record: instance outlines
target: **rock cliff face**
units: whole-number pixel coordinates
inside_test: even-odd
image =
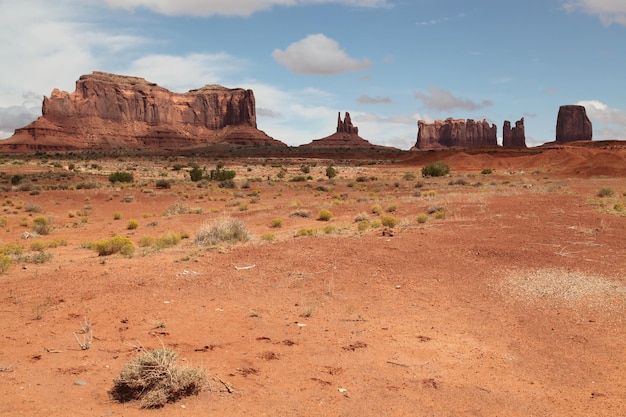
[[[345,114],[345,118],[343,122],[341,119],[341,112],[339,112],[338,115],[337,129],[337,133],[343,133],[354,134],[358,135],[358,127],[353,126],[350,115],[347,111]]]
[[[559,108],[556,129],[556,143],[564,143],[582,140],[592,140],[592,124],[586,114],[586,110],[584,106],[574,105],[564,105]]]
[[[415,147],[420,150],[453,149],[476,147],[486,147],[497,146],[497,126],[491,125],[485,120],[481,122],[476,122],[470,118],[466,120],[449,118],[444,121],[437,120],[433,123],[427,123],[422,120],[418,121],[418,135]]]
[[[511,121],[504,121],[503,132],[503,147],[526,147],[525,139],[525,135],[524,118],[519,119],[521,120],[515,122],[515,127],[511,128]]]
[[[125,147],[134,149],[148,147],[164,148],[198,147],[221,143],[237,145],[262,145],[287,146],[257,129],[254,93],[250,90],[230,89],[215,85],[210,85],[182,94],[174,93],[142,78],[95,72],[81,77],[76,83],[76,91],[70,93],[54,89],[50,97],[44,97],[41,117],[26,127],[16,130],[15,135],[6,142],[30,146],[37,148],[53,147],[82,148],[96,148]]]

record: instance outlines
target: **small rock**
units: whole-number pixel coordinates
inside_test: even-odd
[[[74,382],[74,385],[81,386],[86,386],[87,384],[87,382],[83,380],[78,380]]]

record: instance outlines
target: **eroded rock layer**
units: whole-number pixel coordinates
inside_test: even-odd
[[[497,146],[497,126],[491,125],[485,120],[477,122],[471,119],[466,120],[449,118],[444,121],[437,120],[433,123],[428,123],[422,120],[418,121],[418,136],[415,148],[421,150],[452,149],[460,149],[474,147],[488,147]]]
[[[230,89],[216,85],[209,85],[181,94],[172,92],[142,78],[95,72],[81,77],[76,83],[76,90],[71,93],[54,89],[50,97],[44,97],[41,117],[24,128],[17,129],[14,136],[6,141],[7,145],[20,145],[39,149],[64,147],[72,149],[121,147],[126,148],[173,148],[209,146],[214,144],[287,146],[257,129],[254,91],[242,89]]]

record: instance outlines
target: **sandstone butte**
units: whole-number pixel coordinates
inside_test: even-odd
[[[522,118],[515,122],[515,126],[511,128],[511,122],[507,120],[504,122],[503,129],[503,147],[507,148],[509,147],[522,148],[526,148],[525,135],[524,118]]]
[[[209,85],[182,94],[172,92],[142,78],[97,72],[80,77],[76,84],[76,90],[72,93],[54,89],[49,97],[44,97],[41,116],[29,125],[16,130],[14,135],[0,145],[3,150],[60,150],[113,149],[117,148],[143,150],[154,148],[178,150],[189,148],[198,148],[221,144],[243,146],[260,146],[287,147],[284,143],[272,138],[257,128],[254,91],[237,88],[231,89],[216,85]]]
[[[497,147],[497,126],[491,125],[485,120],[481,122],[476,122],[470,118],[466,120],[449,118],[444,121],[437,120],[433,123],[428,123],[422,120],[418,120],[418,131],[417,142],[413,149],[422,150],[455,149],[462,149],[478,147]]]
[[[358,128],[352,124],[350,113],[346,112],[344,121],[341,118],[341,114],[339,111],[338,116],[336,132],[329,136],[319,139],[314,140],[310,143],[299,146],[299,148],[306,149],[312,148],[319,149],[348,149],[353,150],[357,149],[364,150],[393,150],[396,148],[387,147],[373,144],[358,135]]]
[[[588,140],[592,140],[592,124],[587,116],[585,107],[578,105],[564,105],[559,108],[556,129],[556,143],[562,144],[575,141]]]

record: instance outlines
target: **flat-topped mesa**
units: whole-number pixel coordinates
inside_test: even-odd
[[[418,134],[415,148],[421,150],[452,149],[459,149],[475,147],[490,147],[497,146],[497,126],[491,125],[485,120],[477,122],[471,119],[466,120],[449,118],[444,121],[438,120],[432,123],[428,123],[422,120],[418,120]]]
[[[71,93],[54,89],[49,97],[44,97],[41,117],[29,125],[16,131],[13,142],[33,146],[50,146],[79,148],[94,147],[98,148],[115,147],[193,147],[224,143],[243,145],[266,145],[287,146],[281,142],[276,141],[257,129],[256,120],[255,100],[253,91],[239,88],[231,89],[216,85],[209,85],[184,93],[175,93],[139,77],[124,76],[100,72],[94,72],[80,77],[76,84],[76,90]]]
[[[353,126],[350,115],[347,111],[345,114],[345,118],[343,122],[341,119],[341,112],[338,112],[337,133],[343,133],[354,134],[358,135],[358,127]]]
[[[503,132],[503,147],[523,147],[523,148],[527,147],[525,141],[525,135],[524,118],[522,118],[515,122],[515,127],[511,128],[511,121],[504,121]]]
[[[565,105],[559,107],[556,129],[556,143],[564,143],[583,140],[592,140],[592,124],[587,116],[585,107],[578,105]]]

